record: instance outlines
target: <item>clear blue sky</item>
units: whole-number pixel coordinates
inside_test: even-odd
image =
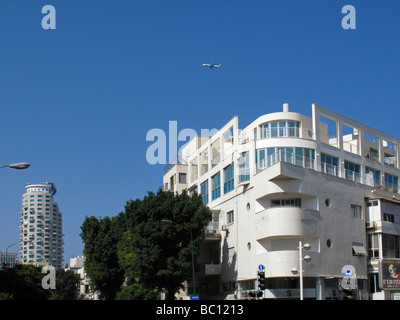
[[[145,152],[152,142],[146,141],[146,133],[153,128],[168,130],[168,121],[178,121],[178,129],[191,128],[195,130],[219,128],[237,114],[242,128],[263,114],[281,110],[282,103],[289,102],[292,111],[311,115],[311,104],[316,103],[377,128],[396,137],[400,137],[400,110],[398,102],[400,65],[400,22],[398,18],[400,5],[397,1],[303,0],[189,0],[75,0],[21,1],[3,0],[0,6],[0,165],[25,161],[33,165],[27,170],[0,169],[0,250],[18,240],[21,199],[26,182],[53,181],[59,190],[55,197],[63,214],[65,241],[65,260],[82,253],[80,227],[86,215],[111,216],[121,212],[127,200],[141,198],[149,191],[155,191],[162,183],[163,165],[148,165]],[[355,6],[357,14],[357,30],[345,30],[341,28],[342,7],[349,4]],[[56,30],[43,30],[41,8],[48,3],[56,8]],[[206,62],[223,64],[222,69],[210,70],[200,65]],[[16,245],[10,251],[19,250]]]

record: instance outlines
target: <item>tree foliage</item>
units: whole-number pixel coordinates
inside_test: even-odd
[[[56,290],[50,290],[50,295],[49,300],[77,300],[77,291],[80,281],[80,276],[74,272],[70,270],[56,269]]]
[[[42,280],[45,275],[41,272],[41,268],[31,265],[18,265],[13,268],[8,268],[0,271],[0,300],[72,300],[77,298],[77,287],[79,283],[79,276],[70,270],[56,269],[56,289],[43,289],[42,284]]]
[[[126,285],[118,295],[118,298],[141,299],[151,299],[156,291],[168,290],[168,298],[172,298],[185,280],[191,281],[192,275],[192,249],[190,231],[193,236],[193,244],[194,256],[198,255],[204,227],[211,219],[210,209],[202,204],[201,196],[196,194],[189,196],[186,191],[180,194],[160,190],[155,194],[151,192],[141,200],[137,199],[128,201],[125,206],[125,211],[112,218],[107,217],[102,219],[88,216],[83,223],[81,236],[84,242],[85,269],[92,282],[105,299],[114,299],[124,280]],[[162,220],[169,220],[175,224],[163,223]]]
[[[85,244],[84,250],[85,262],[85,270],[90,278],[91,284],[95,290],[99,290],[101,298],[108,299],[115,299],[116,294],[123,282],[124,277],[124,273],[119,264],[117,254],[117,244],[120,238],[121,232],[116,223],[116,218],[112,218],[106,217],[102,219],[91,216],[86,218],[81,228],[82,231],[81,236]]]

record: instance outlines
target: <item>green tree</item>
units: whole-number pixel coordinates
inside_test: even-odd
[[[134,283],[127,286],[123,286],[119,292],[117,293],[116,300],[152,300],[156,298],[158,293],[154,290],[144,288],[144,286],[139,283]]]
[[[65,300],[76,299],[77,291],[77,286],[79,283],[79,276],[72,271],[64,271],[64,269],[56,269],[56,289],[43,289],[42,284],[42,279],[46,274],[42,273],[42,268],[31,265],[17,265],[17,266],[0,271],[0,300],[6,299],[19,300],[45,300],[49,299],[54,300]]]
[[[77,300],[77,291],[80,281],[80,276],[72,271],[70,270],[56,269],[56,290],[50,290],[50,295],[49,300]]]
[[[192,279],[192,256],[190,230],[193,236],[194,255],[198,255],[204,227],[211,219],[211,214],[209,208],[203,205],[201,196],[196,194],[189,196],[185,190],[182,194],[175,194],[171,192],[165,192],[160,189],[156,194],[150,192],[141,200],[129,200],[125,206],[125,211],[112,218],[106,217],[102,219],[94,217],[87,217],[81,227],[81,236],[84,243],[85,269],[94,289],[100,291],[102,299],[152,299],[156,297],[156,293],[164,289],[168,291],[167,299],[172,299],[184,281]],[[162,223],[162,220],[170,220],[176,224],[170,224]]]
[[[124,272],[121,268],[118,260],[117,251],[117,245],[123,231],[118,224],[118,217],[106,217],[102,219],[92,216],[86,217],[81,229],[81,236],[84,242],[85,270],[94,289],[99,291],[101,298],[109,300],[115,299],[116,293],[119,291],[124,279]]]
[[[147,289],[168,290],[167,299],[172,299],[184,281],[192,279],[191,237],[188,229],[193,233],[193,240],[194,254],[198,255],[204,227],[211,219],[211,214],[209,208],[203,205],[201,196],[197,195],[189,196],[186,191],[178,195],[171,192],[164,192],[160,189],[156,194],[151,192],[142,200],[129,201],[125,207],[125,214],[119,217],[128,230],[124,233],[123,238],[119,246],[119,258],[128,278],[134,278]],[[176,224],[170,224],[162,223],[161,220],[170,220]]]
[[[12,298],[14,300],[47,300],[50,294],[49,290],[43,289],[41,284],[44,274],[41,273],[41,268],[30,265],[17,265],[17,266],[0,271],[0,291],[4,297]]]

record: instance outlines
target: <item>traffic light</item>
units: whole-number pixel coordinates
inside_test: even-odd
[[[258,286],[259,290],[265,290],[265,273],[262,271],[258,271],[257,278],[258,282]]]

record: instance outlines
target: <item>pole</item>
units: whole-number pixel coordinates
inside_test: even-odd
[[[194,257],[193,240],[192,231],[191,233],[190,229],[186,229],[190,232],[191,240],[191,245],[192,261],[192,272],[193,288],[193,294],[196,294],[196,289],[195,276],[195,272]]]
[[[303,261],[302,252],[302,242],[300,239],[299,244],[299,268],[300,286],[300,300],[303,300],[303,272],[302,259]]]
[[[7,267],[8,263],[7,259],[8,261],[8,249],[12,246],[17,244],[20,242],[17,242],[12,244],[8,246],[7,245],[6,252],[5,261],[7,261],[7,265],[6,263],[5,268]]]

